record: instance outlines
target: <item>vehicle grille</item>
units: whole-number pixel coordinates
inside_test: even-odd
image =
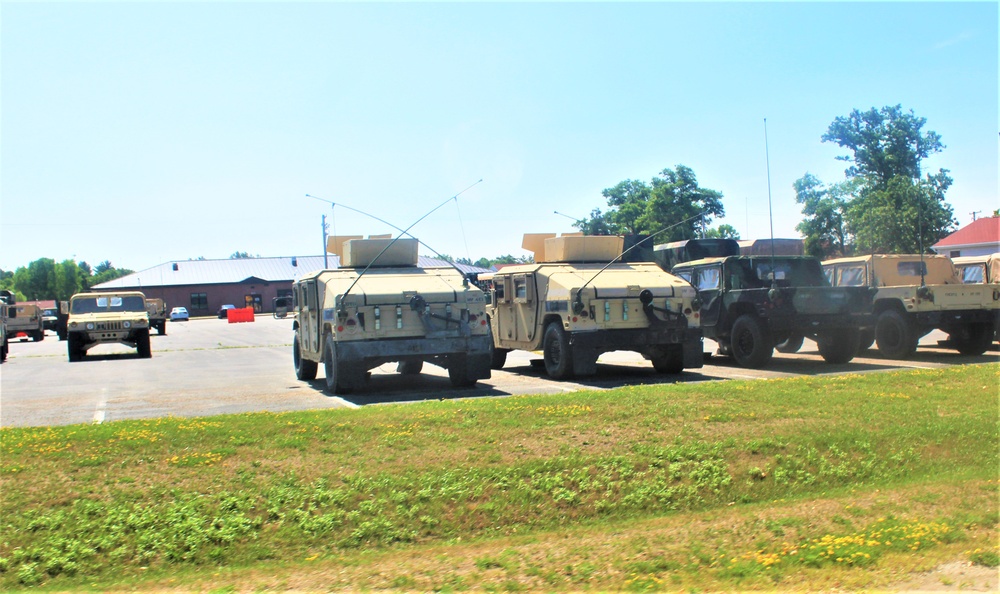
[[[123,330],[122,321],[108,321],[106,322],[97,322],[95,328],[96,330],[111,331]]]

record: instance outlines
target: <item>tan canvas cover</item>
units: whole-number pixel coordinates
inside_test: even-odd
[[[984,255],[957,257],[952,259],[959,273],[958,276],[964,282],[973,282],[1000,283],[1000,253],[993,253]],[[963,269],[969,266],[976,266],[982,273],[973,275],[962,275]],[[977,279],[974,281],[968,280],[973,276]]]
[[[418,243],[416,239],[408,238],[402,238],[394,241],[390,239],[353,239],[344,243],[344,253],[341,259],[343,267],[356,268],[368,266],[372,264],[379,267],[400,266],[416,266],[418,261]]]
[[[872,255],[831,260],[824,262],[824,266],[866,262],[869,273],[869,285],[874,286],[904,286],[919,285],[921,281],[920,268],[921,256],[917,254],[907,254],[903,255]],[[924,255],[922,260],[926,269],[924,277],[926,284],[961,284],[950,258],[942,255]]]

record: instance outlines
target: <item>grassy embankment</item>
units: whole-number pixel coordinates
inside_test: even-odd
[[[119,422],[102,425],[0,430],[0,589],[306,589],[579,590],[855,588],[885,586],[909,572],[956,559],[996,567],[998,551],[998,365],[979,365],[935,370],[782,380],[632,387],[600,392],[419,403],[348,410]]]

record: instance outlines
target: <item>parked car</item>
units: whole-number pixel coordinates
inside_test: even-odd
[[[217,313],[219,319],[226,319],[228,315],[228,310],[232,309],[236,309],[236,306],[232,304],[226,304],[221,306]]]
[[[173,307],[169,315],[171,321],[185,321],[189,320],[189,314],[188,310],[184,307]]]

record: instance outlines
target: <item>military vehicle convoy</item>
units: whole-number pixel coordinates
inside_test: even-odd
[[[619,262],[624,242],[623,237],[543,234],[525,234],[522,247],[534,253],[534,263],[504,267],[492,275],[492,297],[488,312],[493,342],[492,367],[501,369],[510,350],[542,351],[546,374],[558,380],[595,374],[598,356],[607,351],[626,350],[641,353],[660,373],[679,373],[686,368],[700,368],[703,364],[703,345],[696,294],[690,285],[651,262]]]
[[[145,302],[149,320],[149,325],[151,329],[155,328],[158,335],[166,335],[167,310],[166,305],[163,299],[157,298],[146,298]]]
[[[490,339],[485,310],[486,295],[453,267],[418,268],[417,239],[370,238],[335,236],[328,239],[328,251],[339,256],[341,265],[339,269],[314,271],[297,279],[293,286],[294,334],[292,352],[296,376],[301,381],[315,380],[320,363],[324,367],[326,390],[334,394],[347,393],[364,386],[369,370],[388,362],[396,362],[401,374],[419,374],[425,362],[446,368],[452,384],[457,387],[473,386],[477,380],[490,378]]]
[[[764,256],[740,255],[740,246],[733,240],[708,240],[713,256],[684,261],[685,253],[699,253],[700,240],[690,240],[679,250],[678,245],[656,245],[653,250],[674,252],[661,257],[665,261],[674,261],[671,271],[694,286],[701,301],[701,327],[705,336],[718,342],[720,355],[733,357],[739,365],[749,368],[761,368],[771,360],[776,347],[782,352],[797,352],[806,336],[816,341],[821,355],[826,362],[836,364],[848,363],[858,352],[861,332],[874,324],[872,313],[872,292],[863,287],[831,287],[825,277],[819,260],[808,256]]]
[[[874,313],[877,317],[874,340],[880,354],[888,358],[903,359],[915,353],[920,338],[936,328],[950,334],[949,343],[962,354],[977,355],[984,353],[992,342],[997,317],[1000,313],[1000,291],[994,286],[982,284],[963,284],[957,275],[953,263],[944,255],[912,255],[871,255],[830,260],[823,263],[825,273],[831,284],[841,287],[869,287],[877,291],[874,300]]]
[[[151,358],[151,354],[148,317],[144,294],[136,291],[81,293],[73,295],[70,300],[69,315],[67,326],[67,340],[68,358],[70,362],[82,361],[86,356],[88,350],[99,344],[120,343],[136,349],[140,358]]]
[[[37,342],[45,339],[42,311],[37,305],[27,303],[9,304],[8,311],[14,314],[9,316],[6,330],[9,334],[9,339],[25,337]]]

